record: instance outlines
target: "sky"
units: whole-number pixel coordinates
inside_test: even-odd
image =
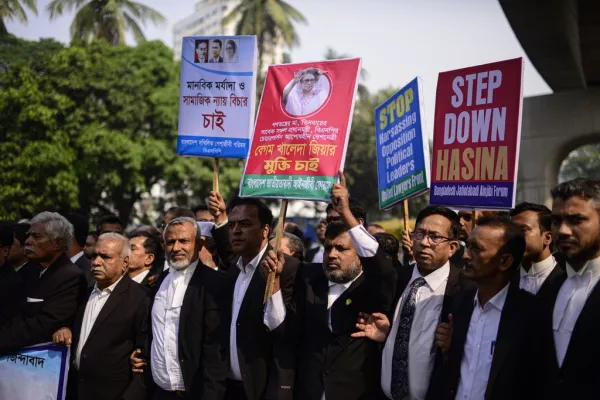
[[[290,51],[293,62],[321,61],[328,47],[338,52],[362,58],[362,67],[367,70],[368,76],[364,84],[372,91],[390,87],[400,88],[418,75],[423,79],[426,121],[433,121],[433,113],[437,75],[440,72],[517,57],[525,57],[524,93],[525,97],[552,93],[550,89],[530,62],[514,34],[497,0],[286,0],[306,17],[308,25],[296,25],[301,42],[300,46]],[[30,15],[27,26],[14,21],[7,24],[8,31],[17,36],[33,40],[43,37],[52,37],[64,43],[69,42],[69,26],[73,17],[72,13],[50,22],[45,9],[50,0],[38,0],[39,16]],[[163,13],[168,22],[160,26],[147,25],[144,29],[147,38],[161,40],[171,47],[173,26],[180,20],[194,12],[196,0],[137,0]]]

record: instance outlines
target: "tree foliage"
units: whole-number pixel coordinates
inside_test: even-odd
[[[257,35],[258,47],[259,71],[262,72],[263,55],[267,49],[281,42],[291,48],[292,47],[299,44],[299,39],[294,26],[294,22],[301,23],[306,23],[306,18],[297,10],[283,0],[242,0],[222,21],[223,27],[235,21],[236,25],[235,31],[236,35]]]
[[[597,180],[600,180],[600,144],[583,146],[571,152],[561,165],[559,173],[559,181],[562,182],[578,178],[585,178]]]
[[[27,13],[24,9],[28,9],[36,15],[37,15],[37,0],[0,0],[0,37],[8,36],[8,32],[5,23],[8,21],[17,20],[22,23],[28,23]]]
[[[46,209],[115,212],[127,221],[133,215],[147,221],[152,216],[147,212],[168,202],[186,205],[208,195],[212,184],[212,160],[180,157],[175,154],[179,95],[178,72],[180,67],[173,60],[173,53],[161,42],[145,42],[137,47],[115,46],[96,41],[86,46],[75,46],[41,56],[35,65],[23,60],[12,63],[1,77],[0,104],[0,150],[4,156],[0,172],[0,218],[17,218],[20,209],[33,213]],[[223,162],[221,188],[225,196],[237,189],[241,175],[238,160]],[[150,190],[162,186],[164,194],[153,198]],[[142,208],[134,210],[134,203],[141,201]]]
[[[70,28],[71,37],[74,42],[80,41],[87,42],[93,39],[104,40],[113,45],[120,45],[125,44],[125,32],[130,31],[137,43],[146,40],[139,24],[149,20],[156,24],[164,23],[166,19],[157,11],[141,3],[129,0],[52,0],[47,7],[51,20],[60,16],[66,11],[77,10]]]

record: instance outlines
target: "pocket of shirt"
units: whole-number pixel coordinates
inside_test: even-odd
[[[441,306],[439,310],[437,307],[435,309],[429,310],[426,312],[420,332],[419,342],[421,346],[431,346],[435,351],[435,332],[440,321],[440,314]]]

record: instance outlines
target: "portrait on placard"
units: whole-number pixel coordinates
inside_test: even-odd
[[[222,63],[224,62],[223,53],[223,40],[221,39],[212,39],[210,43],[209,56],[209,63]]]
[[[225,40],[225,45],[224,62],[227,63],[237,63],[238,61],[238,57],[239,41],[234,39],[229,39]]]
[[[194,61],[196,63],[207,63],[208,61],[208,55],[209,41],[207,40],[196,40],[195,43],[194,50],[195,48]]]
[[[293,117],[310,115],[322,109],[330,97],[332,86],[330,79],[326,71],[311,67],[295,72],[292,80],[288,83],[284,89],[281,100],[282,109],[288,114]]]

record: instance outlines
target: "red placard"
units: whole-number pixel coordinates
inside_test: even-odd
[[[499,62],[440,73],[437,86],[432,164],[430,199],[431,204],[470,208],[505,209],[514,207],[521,128],[523,59],[518,58]]]
[[[353,59],[273,66],[269,66],[251,146],[240,191],[241,196],[271,197],[295,199],[328,200],[331,187],[336,180],[338,171],[343,168],[355,98],[360,59]]]

